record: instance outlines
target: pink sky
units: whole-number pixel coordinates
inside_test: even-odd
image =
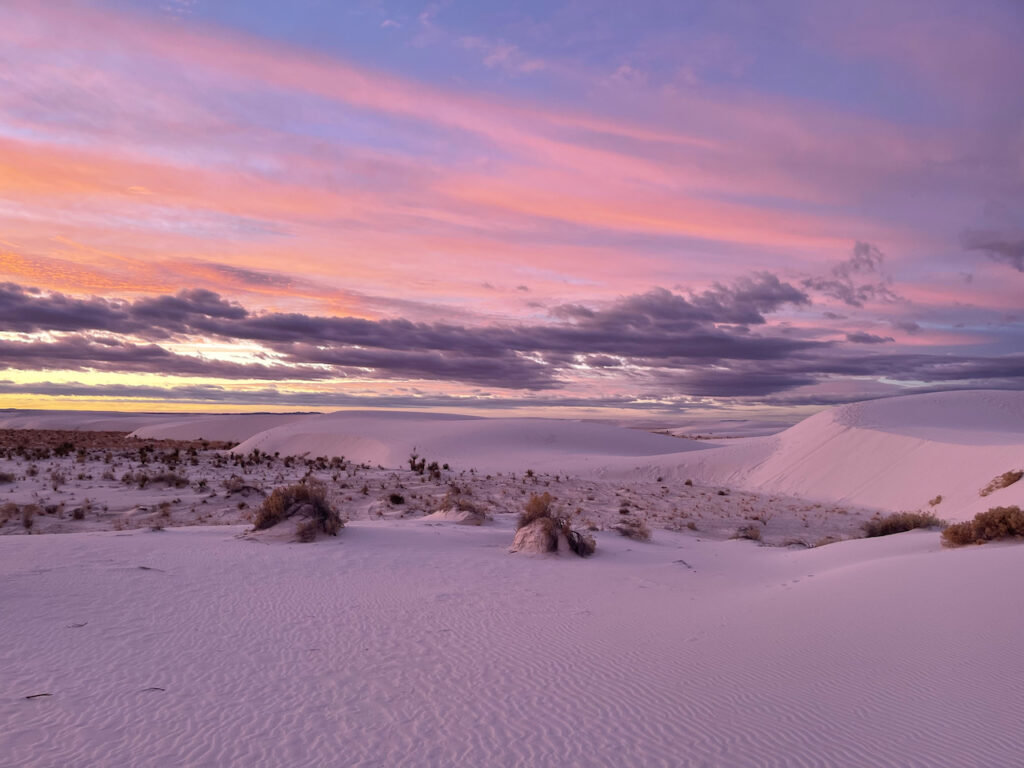
[[[83,407],[271,408],[423,405],[528,409],[583,414],[786,408],[796,392],[810,403],[917,387],[1020,386],[1024,273],[1024,104],[1017,96],[1024,12],[1011,3],[870,3],[857,11],[793,0],[769,15],[753,3],[738,13],[705,4],[610,6],[595,17],[558,4],[360,3],[318,10],[257,1],[235,11],[220,3],[7,3],[0,12],[0,278],[11,283],[0,307],[3,400],[12,406]],[[244,321],[216,325],[193,303],[188,319],[132,319],[138,302],[197,289],[243,309]],[[359,338],[328,330],[347,317],[371,324],[375,332]],[[278,325],[300,315],[309,335],[279,339]],[[79,322],[54,322],[52,313],[78,299]],[[430,331],[412,350],[403,321]]]

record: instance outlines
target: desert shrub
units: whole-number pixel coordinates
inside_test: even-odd
[[[627,517],[611,527],[621,535],[628,538],[639,541],[649,541],[651,537],[651,531],[643,520],[635,517]]]
[[[558,537],[560,533],[565,536],[571,551],[582,557],[590,556],[596,549],[596,542],[591,536],[572,528],[567,519],[554,516],[552,508],[553,499],[549,492],[538,495],[533,493],[518,518],[517,531],[531,524],[536,523],[542,526],[544,535],[548,542],[548,551],[556,551],[558,546]]]
[[[11,473],[4,472],[0,472],[0,483],[12,483],[15,479],[15,475]]]
[[[149,477],[149,482],[156,484],[159,483],[178,488],[184,487],[189,484],[188,478],[182,475],[169,471],[163,471]]]
[[[995,507],[977,514],[973,520],[950,525],[942,533],[943,543],[947,546],[959,546],[1006,538],[1024,537],[1024,512],[1017,506]]]
[[[761,528],[755,525],[749,525],[738,528],[732,538],[737,539],[743,539],[755,541],[761,541]]]
[[[587,557],[593,554],[596,550],[596,542],[594,538],[582,532],[569,528],[565,533],[570,549],[576,554],[582,557]]]
[[[405,499],[404,496],[398,493],[391,493],[388,498],[391,505],[401,505],[405,503]]]
[[[1024,470],[1014,470],[1006,472],[995,478],[984,488],[979,491],[979,495],[983,497],[987,496],[995,491],[1009,486],[1019,481],[1024,475]]]
[[[121,481],[126,485],[136,485],[141,489],[145,488],[151,479],[148,474],[142,471],[135,472],[129,471],[122,476]]]
[[[933,514],[924,512],[898,512],[883,517],[875,518],[864,523],[862,527],[866,537],[879,537],[921,528],[944,527],[945,523]]]
[[[28,504],[20,508],[21,516],[21,521],[23,526],[26,530],[30,530],[33,526],[34,519],[36,515],[42,512],[41,508],[33,504]]]
[[[466,498],[472,491],[468,488],[462,488],[455,484],[451,484],[436,508],[437,510],[456,509],[460,511],[469,512],[476,514],[483,514],[483,510],[478,505]]]
[[[928,502],[930,506],[935,507],[943,501],[943,495],[939,494]]]
[[[517,529],[521,528],[540,518],[552,518],[551,507],[553,500],[549,492],[538,495],[533,493],[527,502],[524,509],[519,515],[517,522]]]
[[[12,502],[7,502],[0,505],[0,526],[4,525],[11,519],[17,516],[19,509],[17,505]]]
[[[330,535],[337,535],[344,524],[337,512],[331,507],[327,500],[325,485],[313,479],[287,486],[274,489],[257,511],[254,522],[254,530],[261,530],[269,528],[294,515],[300,514],[310,518],[299,527],[306,528],[311,520],[313,524],[313,537],[318,529]]]
[[[50,475],[50,479],[53,490],[57,490],[62,485],[66,483],[66,477],[63,472],[57,470],[53,470]]]

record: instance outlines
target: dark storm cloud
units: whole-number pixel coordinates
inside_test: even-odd
[[[546,322],[479,326],[394,319],[373,320],[288,313],[254,313],[207,290],[184,291],[176,295],[135,300],[81,299],[0,285],[0,330],[49,335],[0,342],[0,366],[28,370],[86,370],[146,372],[213,378],[321,380],[416,379],[537,392],[555,388],[582,375],[613,376],[649,394],[731,396],[766,395],[818,382],[831,376],[885,376],[897,380],[935,382],[1015,380],[1024,376],[1022,357],[980,357],[920,354],[855,354],[843,345],[805,338],[779,327],[764,329],[767,315],[785,306],[808,304],[807,294],[769,273],[759,273],[736,283],[686,295],[658,288],[599,306],[559,305]],[[265,363],[237,363],[180,354],[173,350],[195,339],[248,343],[264,350]],[[878,268],[882,254],[867,246],[834,271],[837,279]],[[892,338],[851,331],[848,343],[879,346]]]
[[[894,342],[894,338],[887,336],[884,337],[864,332],[854,332],[845,334],[847,342],[862,344],[879,344],[883,343]]]
[[[44,295],[11,283],[2,283],[0,287],[0,330],[27,333],[43,330],[62,331],[97,330],[124,331],[128,318],[107,300],[96,298],[85,300],[74,299],[58,293]]]
[[[1011,234],[980,230],[966,230],[961,237],[963,246],[968,250],[981,252],[994,261],[1007,264],[1020,272],[1024,272],[1024,233]]]
[[[0,365],[9,369],[32,370],[92,370],[110,372],[120,371],[233,379],[320,379],[332,377],[331,373],[313,368],[296,368],[277,365],[243,364],[176,354],[156,344],[135,344],[111,338],[98,339],[81,336],[66,336],[54,341],[31,340],[27,341],[0,340]]]
[[[806,288],[817,291],[853,307],[862,307],[866,302],[873,301],[894,302],[900,299],[890,288],[891,278],[882,272],[884,256],[877,247],[869,243],[858,241],[855,245],[851,257],[835,266],[827,277],[811,277],[803,280],[802,285]]]
[[[921,332],[921,327],[917,322],[911,321],[892,321],[892,326],[909,334],[915,334]]]

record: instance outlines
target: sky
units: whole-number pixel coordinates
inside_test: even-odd
[[[964,388],[1024,388],[1024,6],[1017,0],[720,1],[393,0],[105,0],[46,3],[4,0],[0,13],[0,407],[210,411],[417,407],[480,413],[672,420],[690,415],[798,417],[831,404],[901,393]]]

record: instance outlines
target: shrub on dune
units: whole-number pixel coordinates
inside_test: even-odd
[[[996,491],[1009,486],[1021,480],[1024,475],[1024,470],[1012,470],[1004,473],[995,478],[984,488],[979,491],[979,495],[983,497],[987,496]]]
[[[276,488],[264,501],[256,513],[254,524],[254,530],[264,530],[294,516],[305,518],[296,529],[301,541],[313,541],[318,531],[334,536],[345,526],[339,515],[330,505],[327,499],[325,485],[311,478],[289,486]]]
[[[864,523],[862,527],[866,537],[879,537],[921,528],[944,527],[945,523],[933,514],[922,512],[898,512],[887,516],[873,519]]]
[[[590,556],[596,549],[596,541],[586,533],[573,529],[567,519],[555,516],[552,507],[553,500],[550,494],[546,492],[540,495],[532,495],[518,518],[516,536],[510,551],[558,552],[560,542],[564,541],[569,550],[582,557]]]
[[[974,519],[948,526],[942,533],[943,544],[953,547],[1000,539],[1024,537],[1024,512],[1017,506],[995,507],[977,514]]]

